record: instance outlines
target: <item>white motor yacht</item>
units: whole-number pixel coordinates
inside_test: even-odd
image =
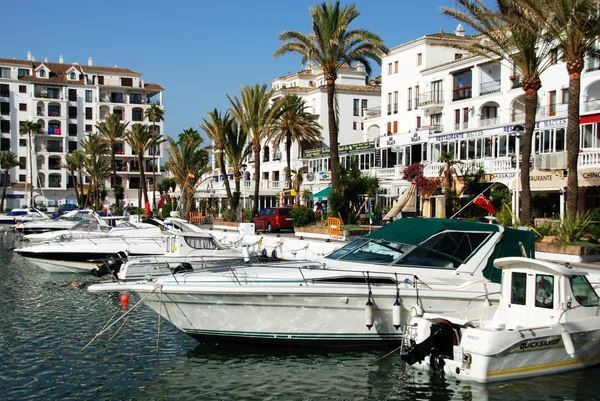
[[[51,231],[67,230],[72,228],[81,221],[89,217],[92,211],[86,210],[74,210],[59,216],[55,218],[34,220],[16,224],[17,225],[12,226],[14,232],[25,234],[24,235],[36,233],[41,233]]]
[[[13,209],[9,212],[4,215],[0,215],[0,225],[14,225],[18,223],[23,223],[31,221],[44,220],[50,220],[51,218],[45,213],[37,209],[23,208],[18,209]]]
[[[600,333],[599,298],[587,279],[585,273],[562,265],[525,258],[504,258],[495,260],[495,266],[503,272],[500,304],[479,309],[442,314],[426,313],[421,317],[412,317],[404,328],[402,359],[414,367],[443,373],[461,380],[484,382],[522,378],[564,372],[600,364]]]
[[[377,345],[399,341],[402,336],[401,325],[412,315],[421,315],[425,312],[440,313],[477,308],[499,301],[500,277],[493,267],[493,260],[501,256],[519,256],[524,252],[533,257],[534,236],[532,232],[509,229],[496,225],[441,219],[399,219],[319,260],[209,269],[201,272],[184,272],[137,283],[97,284],[89,286],[88,291],[132,291],[138,293],[145,303],[184,332],[200,340],[253,342],[300,346],[339,346],[343,347]]]

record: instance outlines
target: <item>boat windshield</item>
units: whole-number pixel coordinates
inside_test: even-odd
[[[186,243],[192,248],[197,249],[204,249],[211,250],[220,249],[219,245],[216,242],[212,237],[193,237],[185,236],[184,238]]]
[[[580,275],[569,276],[570,286],[573,294],[578,303],[583,306],[590,306],[597,307],[599,304],[599,298],[595,291],[585,276]]]
[[[331,254],[326,258],[350,261],[365,262],[379,264],[388,264],[453,269],[457,268],[471,257],[489,237],[491,233],[483,232],[444,231],[436,234],[417,245],[364,238],[356,240]]]

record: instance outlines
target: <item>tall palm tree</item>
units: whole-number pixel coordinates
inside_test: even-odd
[[[303,182],[303,174],[306,172],[301,168],[302,169],[295,170],[291,170],[292,176],[291,174],[291,179],[290,184],[294,190],[295,192],[295,207],[298,207],[300,204],[300,199],[301,195],[300,192],[300,188]]]
[[[110,153],[110,149],[106,141],[98,134],[89,134],[86,138],[81,141],[82,148],[86,156],[83,165],[85,173],[90,179],[88,187],[88,195],[83,207],[85,208],[90,200],[90,195],[94,195],[92,202],[98,208],[100,205],[100,198],[99,193],[100,183],[109,176],[110,170],[110,159],[106,156]]]
[[[213,144],[214,153],[216,157],[216,163],[220,170],[224,181],[227,196],[230,206],[235,210],[233,203],[233,198],[227,173],[227,169],[224,149],[225,145],[227,132],[232,130],[232,125],[233,121],[228,111],[223,115],[216,108],[212,111],[207,112],[209,119],[203,118],[203,123],[199,124],[199,126],[206,134]]]
[[[291,152],[292,142],[302,143],[303,142],[315,142],[321,140],[321,126],[316,120],[316,116],[306,111],[306,102],[296,95],[286,95],[279,101],[283,103],[281,115],[274,128],[274,132],[270,139],[275,143],[285,142],[287,167],[286,174],[286,184],[291,185]]]
[[[538,92],[542,85],[540,76],[551,64],[550,56],[552,49],[547,43],[539,41],[539,35],[541,31],[529,14],[520,7],[517,0],[496,0],[496,5],[499,11],[494,11],[486,7],[481,0],[457,0],[457,9],[442,7],[442,12],[470,26],[481,35],[471,37],[471,40],[453,40],[447,43],[448,46],[459,48],[487,58],[498,57],[512,62],[522,77],[521,86],[525,93],[525,123],[521,156],[521,204],[522,208],[521,223],[525,225],[531,225],[533,216],[531,199],[529,163],[531,156],[533,132],[535,127],[535,118],[538,102]],[[541,3],[546,0],[530,0]]]
[[[247,145],[248,137],[247,133],[234,121],[230,129],[226,131],[225,136],[224,151],[227,158],[227,163],[233,170],[235,189],[233,196],[233,200],[232,209],[237,210],[241,193],[240,189],[241,173],[243,166],[244,160],[252,151],[252,147]]]
[[[123,140],[125,138],[127,126],[128,126],[130,122],[122,123],[120,115],[113,113],[105,117],[105,121],[96,123],[96,127],[98,134],[106,143],[110,150],[111,158],[111,165],[113,184],[116,188],[117,184],[116,157],[116,144]],[[116,199],[117,197],[115,192],[115,202],[118,206],[120,199]]]
[[[34,134],[40,131],[41,126],[38,124],[30,120],[28,120],[20,123],[20,135],[26,135],[28,140],[28,153],[30,176],[30,206],[33,207],[34,203],[33,193],[34,183],[33,160],[35,152]]]
[[[262,85],[256,84],[253,86],[243,86],[240,91],[240,99],[235,94],[233,97],[227,96],[231,104],[229,111],[244,131],[248,133],[253,148],[254,158],[254,194],[253,215],[257,215],[258,211],[259,194],[260,160],[261,143],[271,135],[275,122],[279,116],[280,108],[277,101],[272,107],[270,103],[274,90],[267,91],[266,83]]]
[[[314,63],[319,64],[323,71],[326,80],[329,134],[332,182],[333,188],[339,189],[339,173],[338,127],[334,104],[335,90],[335,83],[339,69],[343,66],[358,62],[362,63],[367,74],[371,74],[370,58],[381,64],[381,55],[389,51],[380,37],[372,32],[361,29],[349,29],[349,26],[360,14],[355,5],[341,6],[339,0],[334,3],[323,3],[310,8],[310,12],[312,20],[312,33],[308,35],[293,31],[286,31],[279,35],[279,39],[284,42],[274,54],[275,58],[287,53],[299,53],[302,57],[302,63]]]
[[[578,213],[579,197],[577,166],[580,147],[580,123],[579,119],[581,75],[584,65],[584,57],[593,50],[600,34],[600,20],[598,2],[594,0],[546,0],[541,3],[533,0],[523,0],[521,3],[535,20],[537,24],[542,26],[545,33],[545,39],[549,41],[550,46],[555,46],[563,55],[566,62],[566,68],[569,75],[567,137],[567,165],[569,173],[567,183],[567,214],[574,215]]]
[[[144,201],[147,205],[149,203],[148,190],[146,182],[144,165],[145,153],[149,150],[154,148],[164,141],[161,135],[157,134],[150,130],[148,126],[143,124],[133,124],[131,130],[127,132],[125,139],[132,149],[133,152],[136,156],[140,169],[140,182],[141,180],[140,191],[138,197],[139,204],[141,205],[142,192],[144,197]]]
[[[199,139],[202,139],[200,135],[199,132],[191,127],[188,128],[183,130],[178,136],[178,142],[187,141],[191,141],[189,142],[195,141]],[[203,140],[200,142],[202,143],[204,141]]]
[[[75,185],[78,195],[78,203],[79,207],[83,207],[84,184],[83,179],[85,163],[86,156],[85,152],[81,149],[77,149],[69,155],[70,160],[69,161],[75,169],[77,171],[79,186],[77,186],[77,181],[75,181]]]
[[[4,212],[4,205],[6,194],[6,190],[8,186],[9,182],[9,175],[10,169],[14,167],[21,166],[20,162],[17,155],[11,151],[9,151],[0,153],[0,167],[4,172],[4,182],[2,196],[0,203],[0,212]]]
[[[164,110],[160,108],[157,104],[153,104],[145,110],[145,116],[152,124],[152,132],[159,135],[156,131],[156,124],[164,120]],[[152,153],[153,159],[153,194],[157,194],[156,193],[156,161],[155,163],[157,152],[155,148]],[[153,210],[157,209],[156,208],[156,196],[154,195],[152,205]]]
[[[210,171],[208,167],[208,153],[200,147],[203,142],[203,138],[199,137],[193,140],[191,136],[180,134],[180,140],[176,142],[170,137],[168,139],[169,146],[167,148],[168,159],[165,164],[166,169],[172,174],[175,181],[181,190],[181,200],[180,205],[183,216],[188,216],[190,211],[195,188],[200,182],[200,176],[206,172]]]

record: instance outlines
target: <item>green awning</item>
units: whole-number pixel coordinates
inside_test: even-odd
[[[332,189],[331,187],[328,187],[310,196],[310,200],[315,201],[326,201]]]

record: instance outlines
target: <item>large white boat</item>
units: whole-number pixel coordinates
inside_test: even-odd
[[[45,219],[40,219],[23,222],[18,223],[12,227],[14,231],[25,235],[37,233],[42,233],[50,231],[69,230],[82,221],[92,218],[95,213],[93,213],[88,210],[75,210],[59,216],[55,218]]]
[[[0,225],[14,225],[18,223],[22,223],[30,221],[45,220],[50,220],[51,218],[45,213],[37,209],[23,208],[19,209],[14,209],[4,215],[0,215]]]
[[[70,272],[89,273],[102,260],[121,252],[129,256],[163,255],[165,248],[163,239],[165,230],[173,229],[183,231],[196,231],[201,230],[194,225],[174,218],[166,226],[161,222],[140,223],[123,221],[107,232],[91,236],[85,235],[81,236],[56,231],[55,237],[50,241],[35,243],[15,249],[14,251],[49,272]]]
[[[251,255],[247,247],[235,249],[222,245],[208,232],[178,232],[170,230],[163,237],[165,247],[163,255],[128,256],[123,254],[108,258],[91,271],[92,275],[99,277],[112,274],[119,282],[153,278],[182,271],[194,271],[226,265],[237,265],[250,262]]]
[[[498,305],[474,310],[443,314],[426,313],[421,317],[412,317],[404,329],[402,359],[416,368],[442,372],[462,380],[485,382],[530,377],[579,369],[600,363],[600,317],[598,313],[600,299],[582,272],[562,265],[525,258],[503,258],[495,261],[495,266],[502,270],[502,282],[501,299]]]
[[[424,311],[442,313],[475,308],[497,302],[500,276],[494,270],[492,261],[501,256],[519,256],[524,252],[533,257],[533,233],[493,225],[442,219],[400,219],[362,238],[351,243],[320,260],[210,269],[204,272],[180,273],[150,281],[135,283],[90,285],[89,291],[132,291],[138,293],[145,303],[184,332],[200,340],[224,340],[310,346],[364,346],[399,340],[403,336],[399,326],[411,315],[421,315]]]

